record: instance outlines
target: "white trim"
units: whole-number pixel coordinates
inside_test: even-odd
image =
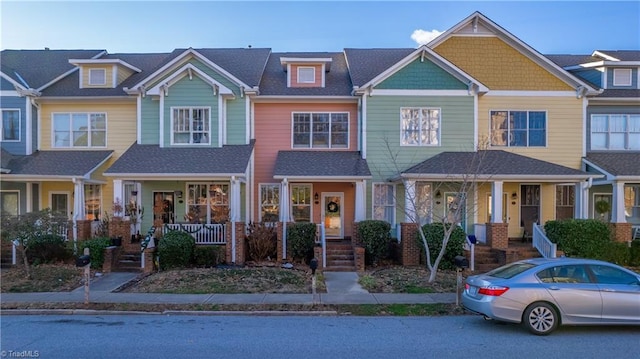
[[[114,66],[119,65],[126,67],[136,72],[142,72],[142,70],[122,60],[118,59],[98,59],[95,58],[91,59],[69,59],[69,63],[77,66],[83,64],[100,64],[98,65],[107,64],[113,64]]]
[[[5,193],[16,193],[18,197],[17,200],[17,214],[24,214],[22,213],[21,212],[21,192],[18,188],[17,190],[12,189],[8,189],[6,190],[0,190],[0,194]]]
[[[372,89],[369,94],[371,96],[470,96],[469,91],[467,90],[409,90],[387,89]]]
[[[249,143],[251,138],[250,134],[252,127],[252,114],[251,112],[252,108],[251,104],[251,100],[249,96],[246,96],[245,99],[245,143]]]
[[[329,103],[333,104],[338,103],[356,103],[358,100],[358,98],[353,96],[299,96],[273,95],[261,95],[254,98],[252,102],[257,103],[306,103],[304,104],[313,103]]]
[[[576,91],[519,91],[501,90],[499,91],[490,91],[484,95],[485,97],[494,96],[524,97],[576,97]]]
[[[315,84],[316,82],[316,78],[315,74],[317,66],[297,66],[296,71],[297,69],[297,84],[306,84],[304,85],[311,84]],[[312,80],[308,81],[303,80],[303,78],[301,78],[301,71],[299,70],[311,70],[312,76]]]
[[[287,84],[287,88],[290,88],[291,86],[291,64],[289,63],[286,64],[286,68]]]
[[[263,208],[262,200],[263,186],[273,186],[277,188],[278,194],[278,202],[277,207],[278,205],[277,217],[275,222],[279,222],[279,215],[281,206],[280,199],[281,198],[280,191],[282,186],[280,182],[259,182],[257,188],[258,186],[258,203],[259,203],[257,212],[258,218],[258,222],[263,222],[262,213],[262,206]]]
[[[351,124],[350,111],[295,111],[294,109],[291,113],[291,137],[290,148],[294,150],[299,149],[329,150],[333,150],[337,149],[346,150],[350,149]],[[329,129],[327,141],[327,147],[313,147],[313,137],[314,133],[313,128],[313,114],[329,114]],[[306,114],[310,115],[310,119],[309,147],[295,146],[294,141],[295,132],[294,131],[294,114]],[[347,114],[347,120],[346,147],[334,147],[331,140],[332,116],[334,114]]]
[[[587,110],[589,102],[589,101],[586,97],[582,97],[582,111],[583,115],[582,128],[582,151],[581,156],[584,157],[586,156],[587,148],[587,138],[588,134],[587,132],[589,117],[588,119],[588,114]]]
[[[326,223],[326,213],[325,211],[327,203],[326,202],[326,197],[340,197],[340,204],[338,209],[340,213],[340,232],[338,236],[331,236],[331,238],[344,238],[345,224],[344,218],[345,216],[345,203],[344,199],[345,195],[344,192],[321,192],[319,196],[321,197],[321,211],[320,216],[322,225],[325,227],[325,233],[327,232]],[[312,195],[313,197],[313,190]]]
[[[295,57],[280,57],[280,63],[284,65],[284,64],[293,63],[297,64],[298,63],[330,63],[332,62],[332,58],[317,58]]]
[[[33,152],[33,141],[32,130],[33,110],[32,97],[26,95],[25,100],[25,154],[30,156]]]
[[[288,185],[289,195],[287,196],[288,200],[289,212],[288,211],[289,216],[294,223],[296,220],[293,216],[292,208],[294,204],[292,199],[293,187],[308,187],[310,190],[310,194],[309,192],[310,197],[308,205],[310,209],[310,222],[313,222],[314,214],[314,190],[313,183],[309,182],[302,182],[292,183],[291,181],[287,181]],[[304,203],[299,205],[305,206],[308,204]]]
[[[37,87],[37,91],[41,91],[72,73],[82,68],[78,67],[75,67],[70,70],[64,73],[38,88]],[[108,53],[105,50],[101,51],[97,54],[92,57],[92,59],[96,59]],[[79,76],[79,88],[82,88],[82,76]],[[80,75],[82,74],[81,72]]]
[[[16,77],[17,75],[23,83],[20,83],[15,80],[3,72],[0,72],[0,78],[3,78],[19,89],[24,91],[29,90],[29,86],[20,75],[16,73]],[[11,96],[9,95],[4,94],[4,92],[13,92],[10,90],[3,90],[5,91],[0,91],[0,95],[3,96]],[[16,91],[15,90],[16,94],[18,93],[17,89]]]
[[[137,129],[136,140],[138,144],[142,144],[142,96],[140,93],[136,98],[136,127]]]
[[[632,85],[633,72],[631,68],[613,68],[612,71],[613,86],[618,87],[618,86],[623,87],[627,87]],[[620,77],[625,77],[621,80],[626,80],[629,82],[625,82],[621,83],[616,81],[616,72],[622,74]],[[625,73],[628,72],[628,74]],[[622,79],[617,79],[620,80]]]
[[[0,96],[3,97],[20,97],[19,92],[14,90],[3,90],[1,91],[0,92]]]
[[[51,112],[51,122],[50,145],[51,149],[101,149],[109,148],[108,137],[109,130],[108,127],[108,112],[91,112],[73,111],[71,112]],[[73,128],[72,130],[73,115],[86,115],[87,119],[87,146],[74,146],[73,139]],[[57,146],[55,142],[55,132],[54,119],[56,115],[68,115],[68,121],[69,146]],[[104,115],[105,125],[104,131],[95,131],[98,132],[104,132],[105,140],[105,146],[98,146],[90,144],[93,132],[91,129],[91,115]]]
[[[212,142],[211,133],[212,123],[211,110],[210,106],[169,106],[170,115],[169,113],[170,121],[170,146],[203,146],[210,147]],[[189,143],[179,143],[175,142],[174,119],[175,121],[174,113],[176,110],[181,111],[187,110],[189,114],[189,119],[188,117],[190,131],[189,132]],[[208,143],[196,143],[192,142],[194,130],[193,129],[193,110],[207,110],[207,118],[202,118],[202,123],[207,122],[209,131],[208,132],[202,131],[201,132],[207,135]]]
[[[32,205],[33,199],[33,187],[34,183],[28,182],[25,185],[26,206],[25,207],[26,212],[28,213],[33,211]],[[39,185],[39,190],[41,189]]]
[[[66,217],[71,218],[71,211],[72,213],[71,206],[71,201],[72,195],[71,197],[71,192],[67,191],[54,190],[48,192],[49,196],[48,196],[50,207],[52,206],[52,198],[54,194],[57,195],[66,195],[67,199],[67,207],[65,213]]]
[[[113,65],[112,70],[112,86],[110,87],[115,88],[118,84],[117,80],[118,72],[118,67],[115,65]]]
[[[367,112],[368,114],[367,107],[367,95],[363,96],[362,97],[362,105],[361,109],[362,117],[362,127],[361,131],[362,141],[361,145],[362,147],[361,151],[362,155],[362,158],[366,160],[367,154]]]
[[[222,96],[218,96],[218,140],[217,147],[221,147],[225,144],[226,138],[225,134],[226,122],[224,107],[225,103],[223,100]]]
[[[400,107],[398,124],[399,126],[399,147],[441,147],[442,145],[441,141],[442,133],[442,108],[438,107],[424,107],[404,106]],[[418,137],[419,143],[413,144],[407,144],[403,143],[403,130],[402,113],[404,109],[414,110],[418,110],[421,114],[423,110],[437,110],[438,114],[437,141],[437,143],[422,143],[422,129],[423,131],[421,124],[425,121],[419,120],[420,136]]]
[[[478,151],[479,141],[479,120],[478,103],[479,97],[478,99],[478,94],[475,94],[473,99],[474,105],[473,109],[474,125],[474,151]]]
[[[78,79],[79,83],[78,85],[80,89],[83,89],[83,76],[84,74],[83,69],[84,68],[80,67],[78,68],[77,68],[79,73],[79,77]]]
[[[519,148],[548,148],[549,146],[548,142],[549,132],[549,121],[548,110],[520,109],[489,109],[488,117],[489,129],[489,146],[496,149]],[[526,130],[527,135],[526,137],[527,141],[527,145],[516,145],[512,146],[509,144],[510,140],[507,140],[507,144],[503,145],[492,144],[492,112],[507,112],[507,121],[509,121],[509,113],[514,112],[527,112],[527,126]],[[544,112],[545,116],[545,126],[544,130],[545,136],[545,141],[543,146],[533,146],[529,144],[529,133],[530,129],[529,114],[529,113],[533,112]],[[512,127],[507,129],[509,136],[510,136],[512,131]]]
[[[397,191],[397,186],[395,183],[383,182],[372,182],[371,191],[371,218],[375,220],[375,189],[376,185],[391,186],[393,192],[392,197],[393,201],[392,205],[384,205],[386,207],[392,206],[393,210],[392,211],[392,221],[391,225],[393,229],[397,222],[397,212],[396,208],[397,204],[397,199],[396,195]],[[382,219],[385,220],[387,219]]]
[[[147,95],[158,95],[163,92],[163,88],[167,89],[175,84],[186,76],[194,73],[200,77],[205,82],[214,88],[214,95],[229,95],[234,96],[233,91],[204,72],[193,65],[189,63],[176,70],[169,76],[165,78],[147,91]]]

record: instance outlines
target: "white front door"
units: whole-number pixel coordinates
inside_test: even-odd
[[[322,192],[322,214],[321,219],[325,229],[325,236],[328,238],[343,238],[344,234],[344,219],[343,204],[344,192]]]

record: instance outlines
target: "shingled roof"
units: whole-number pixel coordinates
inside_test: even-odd
[[[606,152],[589,152],[585,158],[587,163],[596,166],[610,175],[618,177],[626,177],[628,176],[640,178],[640,151],[608,151]]]
[[[336,179],[347,178],[352,179],[357,178],[362,179],[371,178],[371,174],[368,166],[366,160],[362,158],[360,152],[354,151],[278,151],[274,173],[274,179],[291,178],[301,178],[308,177],[316,180],[321,179]]]
[[[70,64],[68,60],[73,58],[80,59],[89,59],[98,55],[105,50],[3,50],[0,54],[0,62],[2,65],[2,72],[26,88],[30,88],[37,89],[48,83],[64,73],[73,69],[74,65]]]
[[[5,169],[9,169],[11,173],[3,175],[7,178],[20,176],[22,178],[67,178],[82,177],[86,178],[112,155],[113,151],[109,150],[84,151],[72,150],[66,150],[64,151],[38,151],[30,155],[12,155]]]
[[[248,164],[253,151],[254,142],[248,145],[227,145],[220,147],[161,147],[157,145],[147,145],[133,144],[109,169],[105,171],[105,176],[153,177],[158,178],[182,178],[222,176],[226,177],[233,176],[244,176],[247,170]]]
[[[359,87],[365,84],[415,51],[415,48],[399,48],[381,49],[377,48],[371,49],[360,49],[348,48],[344,50],[353,85]]]
[[[448,179],[457,180],[472,177],[497,179],[524,179],[536,181],[555,180],[583,180],[592,176],[585,172],[548,162],[501,150],[483,150],[476,152],[443,152],[428,159],[402,172],[400,177],[410,178],[419,177],[438,179]]]

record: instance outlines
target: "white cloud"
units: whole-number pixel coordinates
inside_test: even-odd
[[[426,44],[437,37],[438,36],[444,32],[442,32],[434,29],[430,31],[426,31],[421,29],[416,29],[411,35],[411,39],[415,41],[419,46],[422,45]]]

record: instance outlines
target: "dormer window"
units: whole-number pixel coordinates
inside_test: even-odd
[[[89,85],[95,86],[106,85],[106,70],[104,69],[90,69],[89,72]]]
[[[298,83],[315,83],[315,68],[313,67],[298,67],[298,73],[297,75]]]
[[[630,69],[614,69],[613,72],[613,85],[616,86],[631,86],[632,84],[632,70]]]

